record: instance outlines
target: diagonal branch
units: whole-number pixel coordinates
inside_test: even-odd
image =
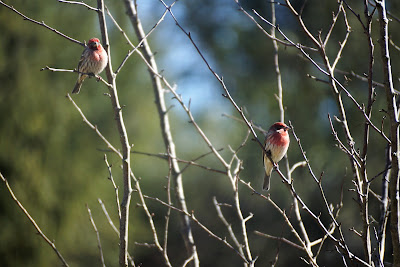
[[[44,239],[46,243],[48,243],[57,255],[58,257],[61,261],[63,265],[63,266],[67,267],[69,266],[61,254],[58,250],[53,242],[45,235],[32,217],[22,204],[19,201],[12,190],[6,178],[0,173],[0,177],[6,186],[8,191],[10,194],[11,198],[15,201],[18,206],[23,212],[37,231],[40,236]]]
[[[102,265],[103,267],[107,266],[105,264],[103,252],[101,244],[99,232],[97,228],[93,218],[92,215],[91,211],[88,205],[86,203],[86,206],[89,216],[90,221],[96,234],[98,246],[101,260]]]
[[[66,35],[62,33],[56,29],[49,26],[42,21],[40,22],[30,18],[22,13],[20,12],[12,6],[8,5],[2,1],[0,0],[0,4],[8,8],[20,16],[25,20],[29,21],[40,26],[44,27],[49,30],[50,30],[59,35],[70,41],[78,44],[82,46],[85,46],[85,44]]]

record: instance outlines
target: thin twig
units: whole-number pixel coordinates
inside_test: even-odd
[[[106,164],[109,174],[109,176],[108,178],[111,182],[113,186],[115,193],[116,197],[116,201],[118,213],[118,218],[121,219],[121,211],[119,198],[118,187],[115,183],[114,179],[113,178],[112,172],[112,168],[110,164],[109,164],[107,159],[107,155],[105,153],[104,158],[104,160]]]
[[[304,247],[297,244],[283,237],[280,237],[274,236],[257,231],[254,231],[255,234],[266,238],[279,241],[287,244],[295,248],[300,250],[305,251],[305,249]]]
[[[283,37],[294,45],[298,49],[299,49],[306,58],[321,72],[325,75],[332,79],[346,94],[349,99],[355,104],[357,108],[362,114],[374,130],[380,134],[385,140],[386,142],[391,143],[391,140],[387,137],[383,131],[376,127],[368,117],[363,108],[357,101],[350,93],[336,78],[332,76],[332,74],[323,69],[321,66],[312,59],[299,44],[296,44],[287,37],[281,30],[281,29],[264,18],[260,15],[254,10],[254,13],[258,16],[265,22],[271,26],[276,28]]]
[[[222,212],[220,205],[217,200],[215,196],[214,195],[213,200],[214,206],[217,212],[218,216],[227,229],[230,236],[237,248],[239,252],[243,255],[244,255],[243,249],[243,245],[239,243],[238,239],[237,239],[235,234],[230,223],[229,224]]]
[[[96,234],[98,246],[101,260],[102,265],[103,267],[107,266],[105,264],[103,252],[100,239],[100,235],[97,228],[95,223],[93,219],[91,211],[88,205],[86,203],[87,212],[88,210],[89,218],[90,220],[94,230]]]
[[[194,213],[189,213],[182,210],[163,201],[158,198],[156,198],[144,195],[145,198],[153,200],[167,207],[171,208],[171,210],[178,211],[179,213],[183,213],[196,223],[197,225],[211,236],[221,242],[229,248],[236,252],[245,263],[249,263],[245,257],[228,242],[224,239],[215,234],[199,221],[194,215]]]
[[[6,178],[0,172],[0,177],[6,186],[9,193],[11,197],[29,220],[34,227],[38,233],[45,241],[54,251],[57,255],[61,262],[62,262],[63,266],[67,267],[69,266],[61,254],[56,247],[54,242],[50,241],[50,240],[42,231],[36,222],[25,208],[19,201],[15,195],[8,182]]]
[[[86,117],[82,111],[68,93],[66,97],[67,97],[69,101],[71,101],[74,106],[77,110],[81,116],[83,120],[90,128],[96,132],[96,133],[103,141],[107,146],[110,149],[121,158],[123,157],[120,151],[115,148],[103,135],[98,129],[97,126],[92,124]]]
[[[30,18],[22,13],[20,12],[12,6],[8,5],[2,1],[0,0],[0,4],[8,8],[20,16],[25,20],[29,21],[40,26],[44,27],[49,30],[52,31],[57,34],[72,42],[73,42],[82,46],[85,46],[85,44],[66,35],[62,33],[56,29],[49,26],[42,21],[40,22]]]
[[[134,45],[133,44],[120,25],[119,25],[110,12],[106,6],[106,10],[109,16],[115,25],[127,41],[129,45],[134,49],[130,51],[129,51],[117,69],[116,68],[115,74],[118,74],[127,61],[133,53],[137,53],[141,56],[143,56],[141,52],[138,50],[156,28],[164,19],[164,18],[167,13],[166,9],[163,14],[159,20],[157,22],[150,30],[139,42],[136,46]],[[148,66],[150,65],[149,63]]]
[[[106,217],[108,222],[112,228],[119,238],[119,231],[113,222],[104,204],[100,198],[98,198],[98,201]],[[130,262],[130,264],[134,267],[136,266],[132,257],[128,252],[128,258]]]
[[[90,10],[98,12],[100,10],[98,9],[93,7],[87,4],[82,1],[83,2],[73,1],[63,0],[59,0],[57,1],[61,3],[72,4],[81,5],[85,7]]]
[[[170,220],[171,208],[168,207],[166,216],[165,217],[164,237],[163,249],[163,253],[164,259],[168,259],[168,255],[167,250],[168,243],[169,225]],[[166,187],[167,199],[169,205],[172,205],[171,192],[171,186],[172,166],[172,161],[170,157],[168,160],[169,170],[167,178],[167,183]]]
[[[53,68],[48,66],[41,68],[41,71],[48,70],[52,72],[64,72],[77,73],[87,75],[90,77],[95,77],[99,82],[99,80],[104,83],[107,87],[111,87],[113,86],[106,81],[100,76],[92,73],[86,73],[80,72],[75,69],[74,70],[66,69]]]
[[[215,169],[205,165],[202,165],[198,163],[196,163],[197,160],[212,153],[212,151],[203,154],[196,158],[191,160],[185,160],[177,158],[174,158],[179,162],[188,164],[180,170],[182,174],[189,166],[195,166],[203,169],[222,174],[226,174],[226,171]],[[169,160],[169,156],[164,153],[158,153],[158,154],[143,152],[137,151],[133,151],[130,153],[136,154],[150,156],[160,158],[165,160]],[[221,151],[224,149],[219,149],[217,151]]]
[[[290,43],[285,41],[286,40],[281,40],[270,34],[253,18],[255,17],[253,17],[240,5],[239,0],[234,0],[237,4],[239,8],[240,11],[242,12],[251,19],[260,30],[269,38],[278,42],[281,44],[289,47],[294,46],[294,45]],[[305,49],[312,51],[317,52],[318,50],[314,48],[305,46],[301,46]]]

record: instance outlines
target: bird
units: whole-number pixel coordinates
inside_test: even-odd
[[[265,151],[263,151],[263,162],[265,174],[263,185],[263,190],[269,191],[270,187],[270,177],[275,163],[278,163],[282,159],[286,153],[288,149],[290,141],[288,131],[290,128],[285,123],[281,122],[275,122],[269,129],[265,137],[264,145]],[[268,156],[269,155],[274,163],[271,162]],[[264,152],[267,151],[268,155]]]
[[[83,81],[89,76],[82,73],[92,73],[96,75],[102,72],[105,68],[108,62],[108,58],[107,54],[105,50],[101,44],[98,38],[91,38],[87,45],[82,53],[77,69],[79,73],[77,81],[74,88],[72,92],[74,94],[78,94],[82,85]]]

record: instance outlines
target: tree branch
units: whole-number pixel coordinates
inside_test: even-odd
[[[132,188],[130,176],[132,172],[131,171],[130,152],[131,148],[122,113],[122,109],[119,101],[116,83],[116,75],[114,75],[112,69],[110,47],[105,17],[105,9],[103,0],[97,0],[97,4],[100,27],[103,43],[108,55],[108,64],[106,68],[106,72],[108,83],[113,85],[109,89],[111,102],[117,127],[119,133],[122,150],[122,158],[123,180],[124,187],[123,190],[123,198],[121,204],[120,235],[120,247],[119,262],[120,266],[128,266],[128,231],[129,209],[131,198]]]
[[[56,247],[54,242],[50,241],[50,240],[42,231],[38,225],[25,208],[19,201],[12,190],[6,178],[0,173],[0,177],[6,186],[9,193],[11,197],[29,220],[34,227],[38,233],[45,241],[54,251],[57,255],[61,262],[62,262],[63,266],[67,267],[69,266],[61,254]]]
[[[160,121],[161,131],[166,151],[169,151],[169,155],[171,156],[172,168],[172,178],[175,184],[176,200],[181,210],[188,212],[184,191],[181,172],[177,160],[175,145],[170,129],[169,117],[168,115],[164,97],[164,93],[159,76],[153,75],[153,72],[158,73],[157,65],[140,21],[138,16],[136,7],[133,2],[134,1],[124,0],[125,8],[129,17],[133,27],[139,40],[143,41],[141,50],[146,60],[150,65],[149,70],[154,91],[155,101],[158,111]],[[183,231],[182,232],[186,247],[188,256],[193,256],[193,260],[194,266],[199,266],[199,259],[197,254],[197,250],[192,231],[189,219],[186,214],[181,213],[181,220]]]

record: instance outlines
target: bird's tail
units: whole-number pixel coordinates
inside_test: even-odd
[[[72,92],[72,94],[78,94],[80,91],[82,84],[81,82],[77,81],[75,86]]]
[[[79,93],[83,82],[87,76],[88,75],[79,75],[76,83],[74,88],[72,92],[72,94],[77,94]]]
[[[272,176],[265,174],[264,179],[263,186],[263,190],[268,191],[270,188],[270,177]]]

